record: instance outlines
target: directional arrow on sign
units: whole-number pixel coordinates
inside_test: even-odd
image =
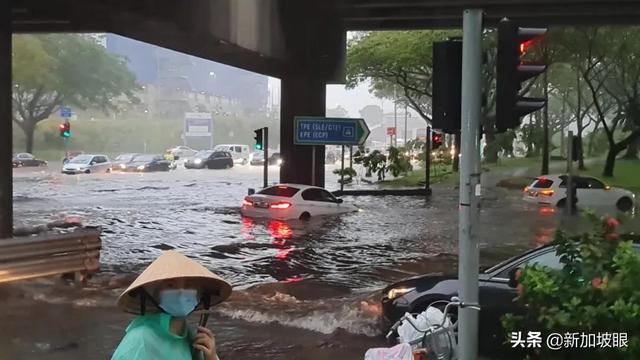
[[[361,145],[365,142],[371,132],[363,118],[340,118],[310,117],[300,116],[294,118],[294,144],[299,145]]]

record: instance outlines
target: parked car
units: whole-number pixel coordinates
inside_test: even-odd
[[[99,155],[84,154],[76,156],[63,165],[62,173],[69,174],[78,174],[83,173],[87,174],[92,173],[98,173],[102,172],[107,173],[111,172],[112,166],[109,158],[105,155]]]
[[[501,325],[501,317],[508,313],[520,313],[524,311],[513,300],[517,296],[515,275],[516,270],[526,265],[538,264],[549,268],[558,270],[563,269],[554,247],[547,245],[530,251],[502,262],[484,271],[479,274],[479,301],[481,308],[479,315],[479,337],[480,352],[484,354],[492,354],[504,349],[505,335]],[[448,301],[453,296],[458,296],[459,287],[457,274],[428,274],[410,278],[394,283],[383,290],[381,303],[383,316],[390,324],[394,323],[406,313],[419,313],[425,310],[429,304],[439,300]],[[629,240],[634,240],[636,250],[640,251],[637,236],[629,236]]]
[[[169,171],[171,167],[172,162],[164,159],[163,155],[155,154],[144,154],[140,155],[136,155],[130,162],[126,164],[124,171],[131,172],[144,172],[165,171]]]
[[[357,211],[358,208],[350,204],[345,204],[342,199],[337,198],[330,192],[323,188],[312,186],[296,184],[279,184],[279,185],[268,187],[255,194],[245,197],[242,203],[241,212],[243,216],[258,218],[269,218],[281,220],[294,219],[299,219],[306,220],[313,216],[330,215],[338,214]]]
[[[629,211],[634,207],[635,199],[635,194],[628,190],[612,187],[593,177],[583,176],[573,176],[573,182],[576,187],[577,207],[589,207],[614,206],[623,211]],[[566,205],[566,191],[567,175],[549,175],[536,178],[531,184],[524,189],[523,194],[523,199],[527,202],[541,205],[563,207]]]
[[[192,158],[187,159],[184,163],[184,167],[188,169],[201,169],[205,167],[205,163],[214,151],[212,150],[201,150],[195,154]]]
[[[32,154],[28,153],[19,153],[14,155],[12,161],[12,165],[15,169],[15,167],[32,167],[47,166],[47,162],[43,160],[36,159]]]
[[[197,151],[189,147],[185,146],[176,146],[176,147],[166,150],[169,152],[173,155],[175,160],[189,158],[194,156],[197,152]]]
[[[230,153],[233,157],[234,163],[239,164],[245,165],[249,163],[250,157],[250,150],[248,145],[236,144],[221,144],[214,147],[213,151],[225,151]]]
[[[234,161],[231,153],[224,151],[213,151],[207,159],[203,160],[204,167],[211,169],[228,169],[234,167]]]
[[[264,152],[262,151],[257,151],[253,153],[252,154],[250,164],[254,166],[264,165]],[[271,165],[280,165],[282,164],[282,160],[280,156],[280,153],[276,152],[272,153],[270,153],[269,158],[268,164]]]
[[[125,154],[121,154],[116,157],[112,163],[112,169],[115,171],[123,171],[127,168],[127,164],[131,162],[133,158],[140,154],[134,153],[127,153]]]

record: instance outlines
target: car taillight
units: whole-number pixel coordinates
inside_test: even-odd
[[[242,205],[245,206],[253,206],[253,202],[252,201],[245,198],[244,200],[243,198]]]
[[[276,203],[272,203],[270,206],[271,209],[287,209],[291,207],[292,205],[291,203],[287,202],[274,202]]]
[[[539,192],[541,196],[543,196],[550,197],[554,195],[554,190],[543,190]]]

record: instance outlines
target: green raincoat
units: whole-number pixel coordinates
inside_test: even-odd
[[[180,336],[172,333],[170,330],[170,324],[171,316],[164,313],[157,313],[137,317],[126,329],[126,333],[112,357],[112,360],[191,360],[192,343],[195,336],[194,329],[188,327],[184,334]],[[203,354],[200,351],[199,359],[204,360]]]

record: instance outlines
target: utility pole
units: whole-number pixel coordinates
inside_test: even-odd
[[[394,130],[393,141],[391,146],[397,147],[397,102],[396,87],[394,84]]]
[[[407,105],[405,101],[404,112],[404,146],[406,149],[407,139],[407,126],[408,118],[407,109]]]
[[[459,293],[460,301],[464,304],[477,304],[479,297],[478,283],[479,253],[476,235],[477,231],[472,225],[477,210],[475,197],[479,195],[480,174],[475,172],[477,168],[475,164],[478,160],[479,136],[482,88],[481,76],[482,72],[482,21],[483,17],[481,9],[466,9],[463,13],[463,57],[462,61],[461,130],[460,192],[458,248],[459,257],[458,262]],[[472,360],[477,358],[478,340],[478,311],[469,307],[462,306],[459,310],[459,359]]]

